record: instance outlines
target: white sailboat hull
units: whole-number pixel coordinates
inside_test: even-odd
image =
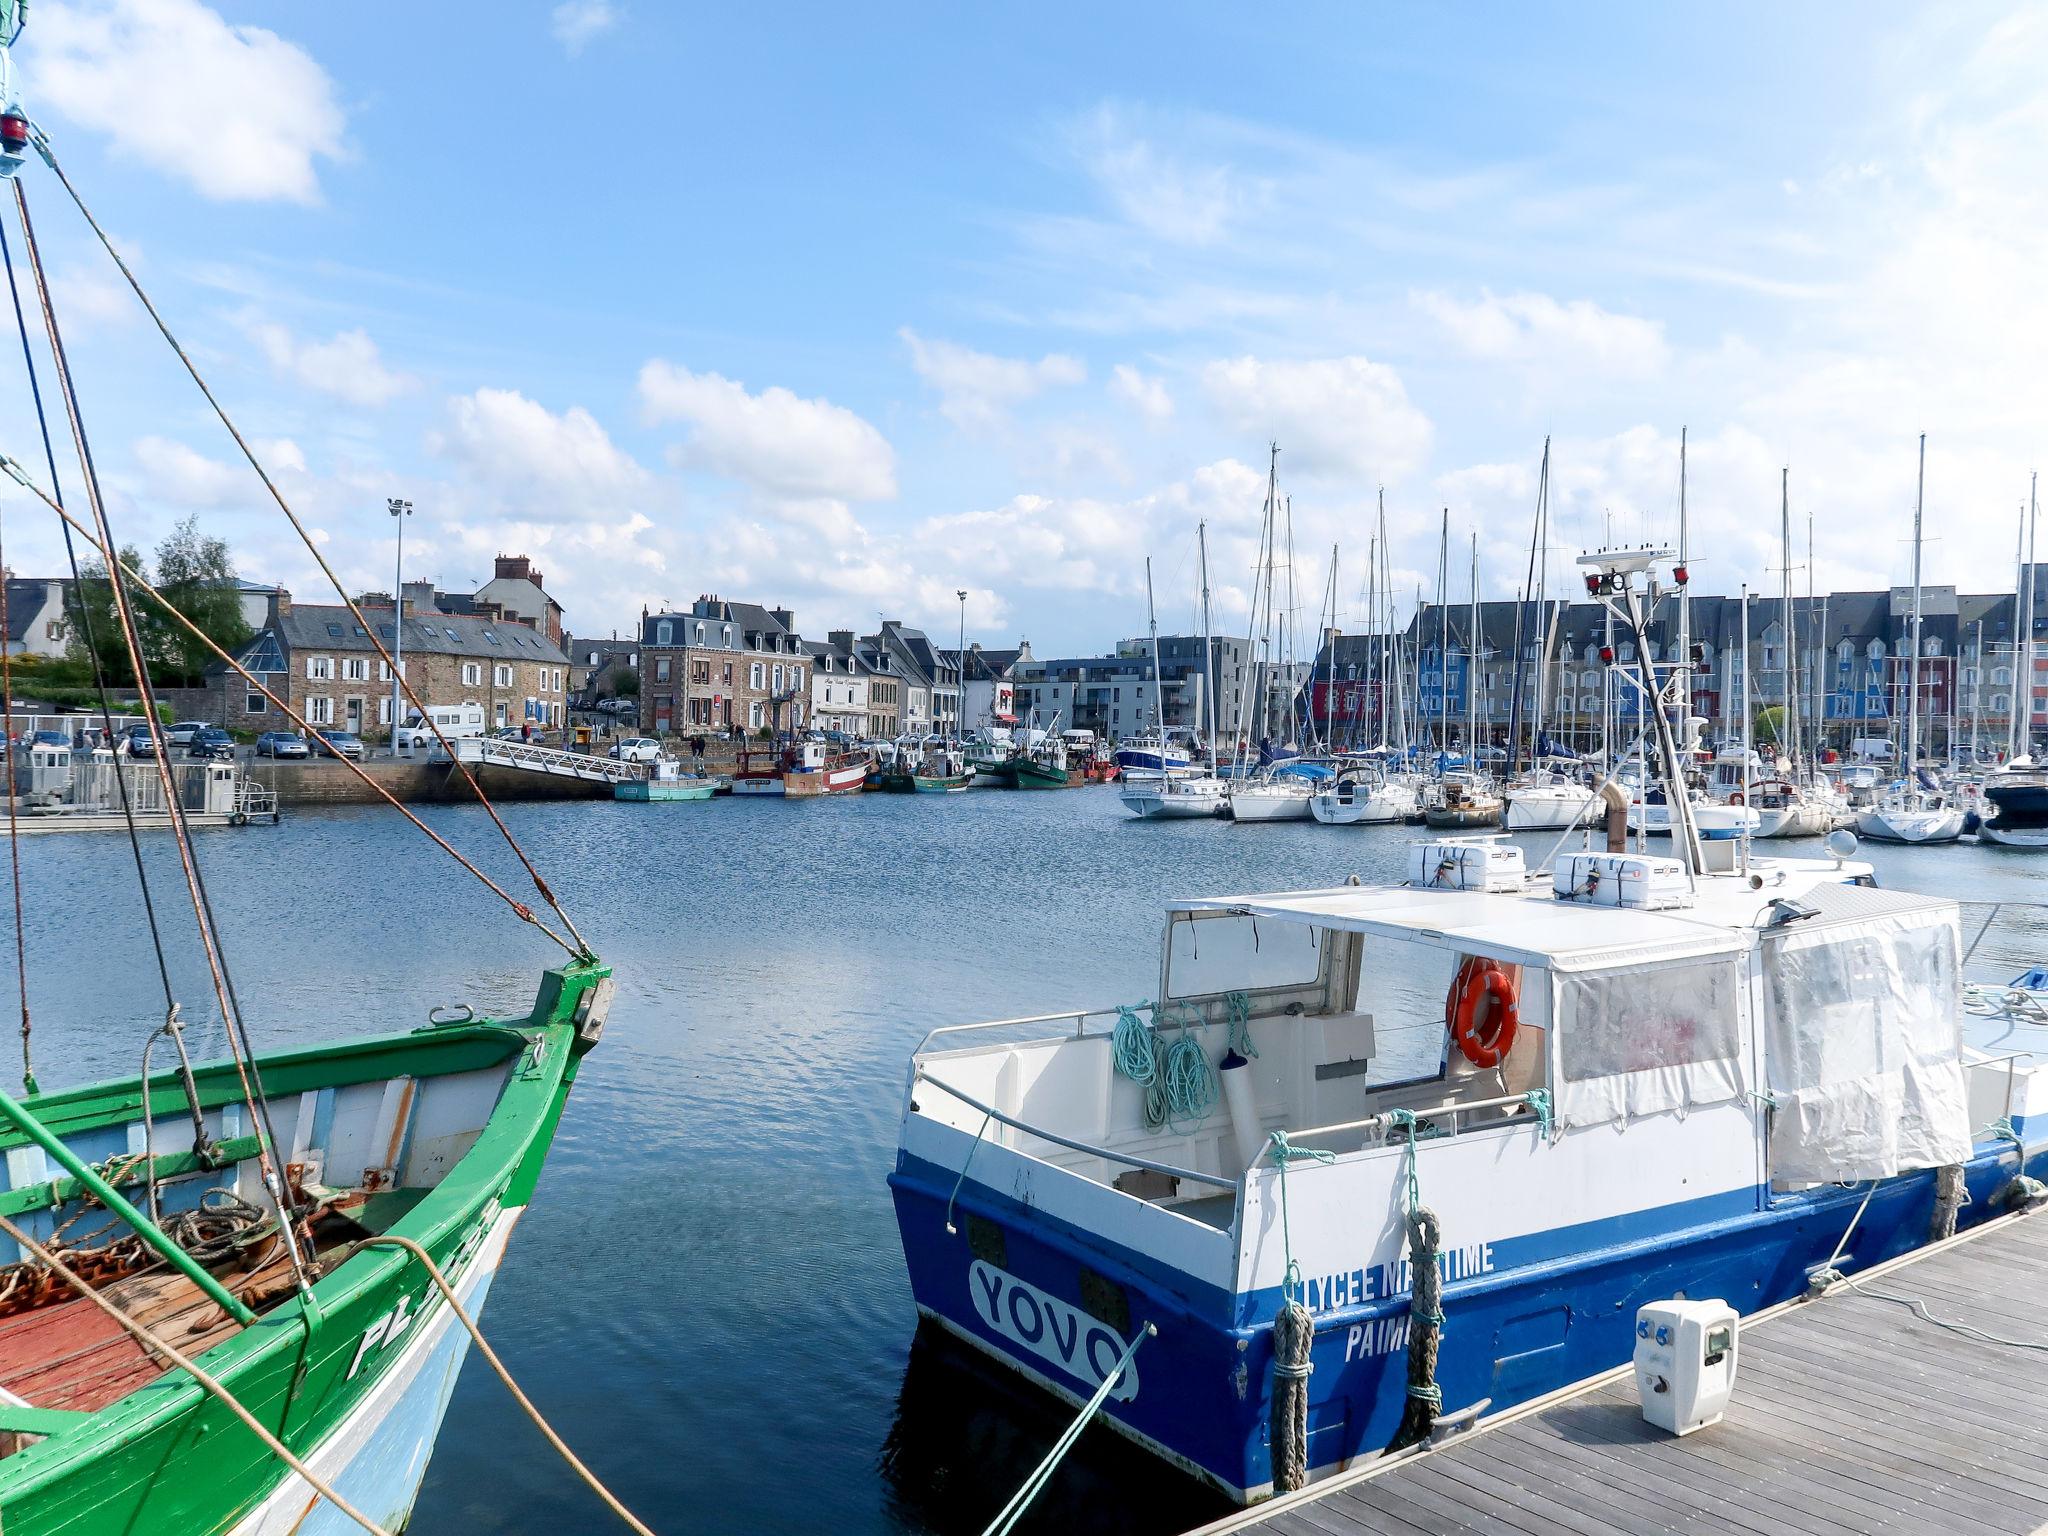
[[[1959,809],[1946,807],[1916,808],[1879,806],[1860,812],[1855,826],[1860,837],[1907,844],[1931,844],[1953,842],[1962,835],[1965,814]]]
[[[1510,831],[1564,830],[1592,819],[1595,814],[1592,807],[1596,797],[1582,788],[1539,788],[1511,791],[1506,801],[1502,825]]]
[[[1402,824],[1416,813],[1417,801],[1413,793],[1397,786],[1388,785],[1363,794],[1318,793],[1310,798],[1310,810],[1314,819],[1323,824],[1336,826]]]
[[[1217,817],[1227,803],[1228,789],[1221,780],[1181,778],[1158,775],[1125,782],[1120,792],[1121,803],[1139,819],[1197,819]]]
[[[1300,789],[1271,785],[1256,784],[1236,786],[1229,793],[1230,816],[1241,822],[1305,821],[1312,818],[1311,795],[1305,787]]]

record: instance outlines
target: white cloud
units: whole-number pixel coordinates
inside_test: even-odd
[[[878,500],[895,496],[894,451],[880,432],[858,414],[824,399],[806,399],[779,385],[750,395],[743,384],[714,373],[699,374],[657,358],[641,367],[638,384],[644,418],[651,423],[681,422],[691,426],[691,435],[680,451],[680,462],[744,480],[758,489],[794,497]]]
[[[1129,404],[1151,422],[1164,422],[1173,416],[1174,402],[1163,381],[1154,376],[1147,376],[1129,364],[1118,364],[1114,369],[1110,388],[1115,395]]]
[[[578,56],[593,38],[613,29],[620,21],[620,12],[607,0],[565,0],[553,8],[550,19],[551,31],[556,40],[571,57]]]
[[[1432,435],[1429,419],[1410,400],[1398,373],[1361,355],[1302,361],[1266,361],[1250,355],[1210,362],[1200,376],[1213,403],[1235,429],[1280,442],[1283,471],[1396,480],[1426,460]]]
[[[319,392],[358,406],[375,408],[417,386],[417,380],[385,366],[374,341],[360,328],[344,331],[325,341],[300,341],[279,323],[252,321],[246,327],[277,371]]]
[[[428,436],[429,450],[461,466],[471,483],[489,492],[507,512],[539,525],[584,521],[622,525],[651,490],[650,476],[632,457],[617,447],[596,419],[580,405],[556,414],[515,390],[484,388],[449,400],[447,427]]]
[[[206,457],[182,442],[150,434],[139,439],[133,445],[134,460],[143,478],[142,493],[185,508],[212,509],[247,501],[254,482],[251,471]]]
[[[1085,169],[1122,218],[1146,233],[1173,244],[1201,247],[1216,242],[1258,210],[1266,201],[1270,191],[1263,179],[1246,175],[1225,162],[1199,162],[1162,149],[1135,129],[1128,113],[1106,104],[1076,121],[1069,129],[1071,144]]]
[[[119,152],[190,183],[204,195],[220,201],[318,201],[318,162],[343,159],[345,119],[329,76],[308,53],[265,28],[231,25],[200,0],[101,0],[39,10],[27,35],[36,100],[77,123],[108,135]]]
[[[1651,377],[1663,371],[1671,356],[1661,322],[1611,312],[1585,299],[1561,302],[1545,294],[1530,292],[1500,295],[1484,290],[1478,299],[1466,302],[1438,290],[1412,293],[1411,304],[1440,325],[1467,355],[1483,360],[1538,364],[1547,372],[1590,372],[1630,379]]]
[[[1073,387],[1086,381],[1086,367],[1079,359],[1063,354],[1048,354],[1035,362],[979,352],[949,341],[924,339],[906,326],[898,334],[910,350],[913,367],[925,383],[940,394],[940,412],[962,429],[983,430],[999,426],[1009,409],[1053,387]]]

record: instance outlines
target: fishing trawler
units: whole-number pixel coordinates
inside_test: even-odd
[[[43,1090],[30,1064],[32,986],[22,967],[23,1092],[0,1097],[0,1523],[11,1536],[171,1536],[400,1531],[407,1523],[482,1304],[542,1169],[582,1059],[600,1037],[613,989],[611,978],[493,808],[489,820],[534,878],[530,907],[434,832],[427,835],[564,954],[523,1014],[485,1018],[467,1007],[426,1014],[426,1024],[260,1054],[226,969],[233,938],[206,900],[194,816],[158,752],[160,824],[175,844],[188,908],[230,1059],[193,1065],[187,1055],[180,967],[163,965],[168,889],[142,904],[163,984],[162,1021],[138,1030],[139,1076]],[[99,641],[125,649],[146,719],[160,716],[136,614],[143,603],[302,731],[311,724],[270,686],[278,679],[221,647],[123,555],[89,454],[82,414],[18,171],[33,146],[167,339],[172,334],[14,96],[8,57],[26,7],[0,1],[0,174],[9,180],[57,401],[77,454],[83,516],[65,508],[47,420],[39,472],[0,456],[0,466],[103,565],[114,634],[95,637],[92,613],[79,617],[103,720],[112,723]],[[145,899],[153,879],[137,835],[142,809],[118,774],[112,810],[128,831]],[[445,751],[449,742],[357,603],[346,605]],[[324,576],[347,593],[268,475],[262,481]],[[35,343],[21,322],[30,397],[44,417]],[[10,244],[0,241],[16,317],[24,315]],[[209,394],[215,412],[259,474],[257,454]],[[490,808],[468,765],[451,754],[453,774]],[[341,768],[390,801],[362,766],[338,756]],[[278,940],[274,916],[259,939]]]
[[[1243,1503],[1348,1468],[1625,1362],[1639,1305],[1675,1295],[1723,1297],[1746,1313],[1798,1295],[1816,1275],[1859,1272],[2031,1192],[2016,1175],[2048,1168],[2048,1064],[1964,1052],[1960,1021],[1960,924],[1954,903],[1876,889],[1850,838],[1829,859],[1751,859],[1745,841],[1703,842],[1676,796],[1673,859],[1588,849],[1528,872],[1520,849],[1497,839],[1448,839],[1415,847],[1406,884],[1173,899],[1145,1004],[932,1029],[912,1055],[891,1185],[915,1303],[923,1317],[1071,1404],[1103,1391],[1106,1423]],[[1683,679],[1646,658],[1639,591],[1653,552],[1592,556],[1599,593],[1634,634],[1663,773],[1680,776],[1666,711]]]

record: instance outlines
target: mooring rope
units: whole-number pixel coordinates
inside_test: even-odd
[[[1104,1379],[1073,1422],[986,1529],[982,1536],[1008,1536],[1034,1500],[1047,1484],[1065,1456],[1100,1409],[1144,1342],[1157,1334],[1156,1326],[1148,1321],[1128,1343],[1113,1369]]]
[[[1396,1451],[1426,1440],[1442,1407],[1442,1391],[1435,1379],[1444,1318],[1441,1301],[1442,1277],[1438,1262],[1442,1230],[1437,1216],[1420,1202],[1417,1117],[1410,1111],[1397,1109],[1390,1112],[1393,1122],[1405,1129],[1407,1135],[1405,1221],[1410,1270],[1409,1333],[1407,1344],[1407,1388],[1403,1416],[1387,1449]]]
[[[1301,1274],[1292,1251],[1286,1185],[1287,1167],[1295,1160],[1334,1164],[1335,1154],[1326,1150],[1292,1147],[1284,1131],[1274,1131],[1268,1139],[1269,1154],[1277,1169],[1284,1263],[1281,1304],[1274,1320],[1274,1353],[1269,1432],[1275,1491],[1290,1492],[1307,1485],[1307,1381],[1312,1369],[1313,1317],[1301,1300]]]

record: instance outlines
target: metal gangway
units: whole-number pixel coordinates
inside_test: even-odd
[[[518,770],[552,777],[613,784],[646,780],[650,774],[647,765],[587,753],[542,746],[516,740],[491,737],[452,737],[453,758],[472,768],[483,766]],[[437,744],[428,754],[428,761],[450,762],[450,752]]]

